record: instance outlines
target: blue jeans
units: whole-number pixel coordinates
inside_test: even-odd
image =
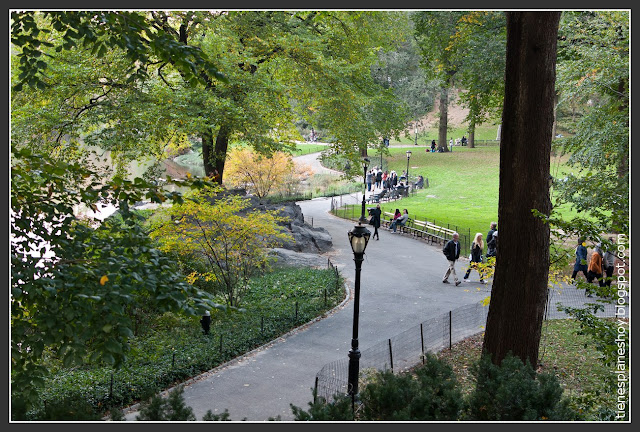
[[[391,223],[390,228],[394,231],[392,232],[396,232],[397,227],[398,223],[397,220],[395,220]],[[404,223],[399,223],[400,226],[404,226],[406,224]]]

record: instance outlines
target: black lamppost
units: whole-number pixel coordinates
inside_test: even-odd
[[[367,220],[365,216],[365,206],[366,184],[366,173],[368,165],[370,161],[368,157],[364,157],[362,162],[363,166],[363,185],[364,187],[363,192],[362,203],[361,216],[359,220],[360,223],[366,223]]]
[[[371,232],[360,223],[348,232],[348,238],[354,255],[354,259],[356,268],[355,279],[354,310],[351,348],[348,355],[349,359],[348,380],[348,393],[352,399],[352,408],[354,408],[356,396],[358,392],[359,361],[361,354],[358,347],[358,327],[359,309],[360,283],[361,265],[363,261],[364,252],[370,238]]]
[[[406,153],[407,157],[407,163],[406,178],[407,186],[409,183],[409,160],[411,156],[412,152],[411,151],[407,151]]]

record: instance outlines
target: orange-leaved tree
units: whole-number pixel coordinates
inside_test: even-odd
[[[228,184],[234,186],[240,186],[246,188],[251,193],[260,199],[265,197],[274,191],[281,190],[290,178],[295,175],[296,169],[291,156],[283,152],[276,152],[269,156],[258,154],[249,148],[236,148],[230,151],[228,158],[224,181]]]
[[[162,209],[152,223],[151,236],[160,242],[160,248],[177,256],[189,282],[202,287],[222,296],[228,306],[236,307],[240,306],[243,294],[247,291],[249,279],[258,271],[262,271],[270,265],[268,249],[279,245],[283,240],[290,240],[291,236],[277,224],[284,219],[274,211],[261,211],[250,209],[250,200],[236,195],[226,196],[221,194],[222,187],[204,189],[193,194],[181,204]]]

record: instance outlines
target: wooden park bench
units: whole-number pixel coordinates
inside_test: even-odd
[[[430,222],[413,219],[411,225],[410,231],[414,236],[426,239],[433,243],[439,243],[443,244],[453,236],[454,230],[436,225]]]
[[[383,189],[382,191],[376,194],[372,194],[364,201],[374,203],[379,203],[385,198],[387,194],[387,190]]]

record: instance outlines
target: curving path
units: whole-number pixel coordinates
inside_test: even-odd
[[[199,421],[208,410],[218,414],[228,409],[231,420],[262,422],[278,416],[284,421],[293,421],[290,403],[308,410],[316,374],[325,364],[347,357],[351,342],[353,317],[353,302],[351,297],[328,316],[280,338],[268,345],[198,377],[185,386],[184,398]],[[415,240],[405,235],[391,234],[382,228],[379,241],[370,240],[362,267],[359,321],[359,345],[361,351],[431,318],[463,305],[477,302],[489,295],[491,287],[479,284],[477,272],[469,277],[473,282],[458,286],[442,284],[442,277],[447,267],[447,263],[439,247]],[[306,219],[313,218],[313,224],[327,229],[332,236],[334,248],[327,255],[343,274],[351,294],[355,275],[353,256],[346,234],[355,224],[329,214],[331,198],[319,198],[299,203]],[[355,203],[361,203],[361,194],[342,197]],[[455,267],[462,278],[464,262],[459,262]],[[135,420],[136,410],[126,413],[127,420]]]

